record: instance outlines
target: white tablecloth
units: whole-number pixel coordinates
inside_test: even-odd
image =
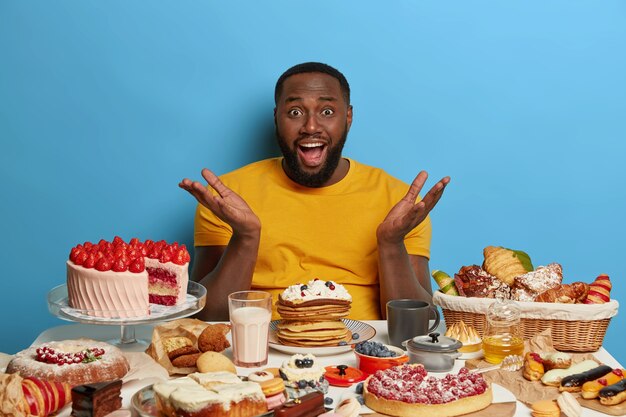
[[[37,345],[50,341],[72,339],[83,337],[107,341],[114,339],[119,339],[121,330],[119,326],[71,324],[52,328],[41,333],[32,344]],[[152,326],[143,325],[134,327],[136,338],[144,343],[121,345],[122,350],[131,351],[143,351],[151,339],[152,331]],[[355,354],[351,351],[339,355],[318,357],[318,362],[323,366],[344,364],[356,367]],[[376,329],[376,336],[371,340],[388,343],[386,321],[365,321]],[[137,390],[154,381],[147,381],[143,383],[136,382],[123,389],[124,408],[129,408],[130,398]],[[279,367],[290,355],[270,349],[270,353],[266,367]],[[623,368],[605,349],[601,349],[593,354],[599,361],[614,368],[618,367]],[[333,405],[337,404],[341,398],[354,393],[354,386],[349,388],[341,388],[331,387],[328,396],[334,399]],[[531,416],[530,410],[523,404],[518,401],[515,417],[527,417]],[[582,417],[606,417],[606,414],[583,408]],[[494,390],[494,401],[504,400],[508,395],[508,391],[503,392]],[[238,368],[238,375],[246,375],[261,368]],[[464,361],[457,360],[453,372],[457,371],[464,365]],[[65,409],[58,417],[69,417],[69,410]],[[114,417],[128,415],[128,412],[118,412]],[[224,353],[231,355],[230,348]],[[443,322],[439,330],[443,333]]]

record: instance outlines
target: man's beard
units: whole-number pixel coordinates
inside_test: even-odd
[[[332,145],[328,145],[327,158],[317,173],[307,173],[301,168],[296,150],[292,150],[276,128],[275,132],[278,144],[282,152],[288,171],[288,175],[290,179],[299,184],[307,187],[316,188],[322,187],[331,177],[337,168],[342,156],[342,151],[346,141],[348,130],[346,126],[342,135],[336,144]],[[304,139],[302,137],[297,139]]]

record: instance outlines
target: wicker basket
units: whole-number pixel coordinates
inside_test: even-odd
[[[608,303],[591,305],[583,304],[567,304],[519,302],[521,310],[521,320],[520,329],[524,339],[529,339],[547,329],[551,330],[553,346],[558,350],[576,352],[596,352],[601,346],[611,318],[617,314],[619,304],[616,300],[612,300]],[[447,328],[462,320],[467,324],[474,326],[482,338],[486,325],[485,312],[494,299],[470,298],[455,296],[450,296],[437,291],[433,296],[433,303],[441,307]]]

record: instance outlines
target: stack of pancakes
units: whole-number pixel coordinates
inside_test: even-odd
[[[281,317],[276,334],[280,342],[285,345],[310,347],[331,346],[336,346],[343,342],[349,342],[352,338],[352,334],[341,319],[349,315],[351,303],[351,297],[342,285],[328,281],[314,280],[305,285],[299,284],[290,287],[278,297],[277,312]]]

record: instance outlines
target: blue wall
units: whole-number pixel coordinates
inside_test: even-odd
[[[62,323],[47,312],[46,293],[65,280],[65,259],[75,243],[115,236],[175,240],[192,245],[194,201],[176,186],[183,176],[197,177],[205,165],[220,174],[263,157],[274,155],[272,115],[274,81],[286,67],[307,60],[325,61],[343,70],[353,87],[354,121],[345,153],[361,162],[379,166],[408,182],[423,168],[433,177],[452,176],[452,182],[432,217],[434,228],[431,267],[454,273],[463,265],[482,262],[482,247],[496,244],[528,251],[536,265],[561,262],[567,281],[592,281],[598,273],[608,272],[615,282],[614,298],[626,301],[624,250],[626,116],[626,2],[608,1],[424,2],[317,1],[296,5],[292,2],[106,1],[4,1],[0,1],[0,168],[2,176],[1,233],[2,287],[0,351],[12,353],[28,346],[41,330]],[[626,360],[617,339],[626,322],[622,313],[612,321],[604,343],[623,364]]]

